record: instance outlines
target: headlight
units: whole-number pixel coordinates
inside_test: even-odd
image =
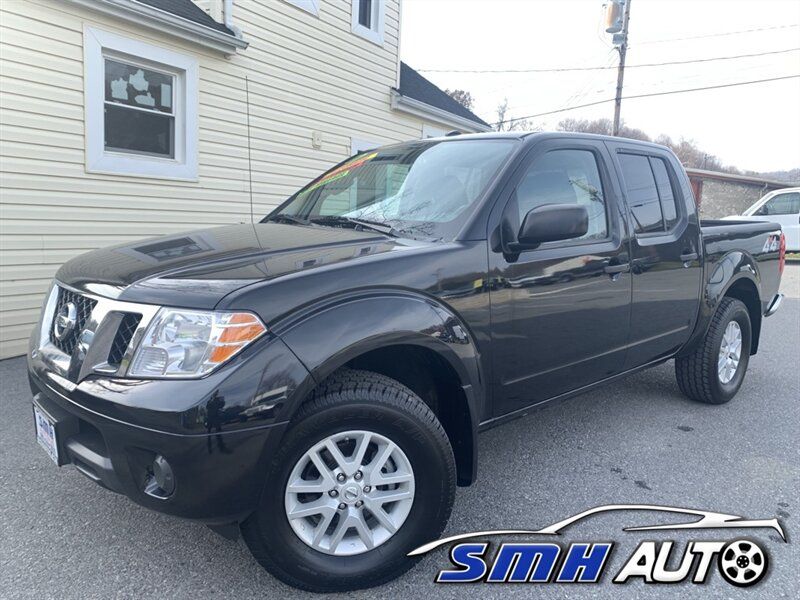
[[[134,355],[128,372],[129,376],[152,377],[198,377],[210,372],[231,358],[266,332],[266,328],[257,316],[244,312],[215,312],[162,308],[151,321]]]

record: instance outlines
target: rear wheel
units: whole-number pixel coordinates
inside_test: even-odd
[[[243,536],[255,558],[276,577],[293,586],[316,592],[345,591],[379,585],[402,574],[417,562],[405,554],[441,533],[449,517],[455,493],[455,462],[447,436],[433,413],[412,391],[389,377],[366,371],[343,370],[328,379],[300,409],[270,467],[260,507],[242,526]]]
[[[675,363],[676,375],[680,390],[691,399],[701,402],[715,404],[727,403],[737,393],[743,382],[749,361],[749,352],[751,344],[751,324],[746,306],[739,300],[727,297],[722,299],[713,317],[705,338],[699,342],[691,352],[676,358]]]

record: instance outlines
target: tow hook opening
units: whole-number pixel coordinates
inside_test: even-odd
[[[173,471],[167,460],[161,455],[157,455],[152,464],[147,470],[143,492],[152,497],[163,500],[171,496],[174,492],[176,483]]]

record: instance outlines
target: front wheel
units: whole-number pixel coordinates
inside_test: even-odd
[[[675,359],[675,366],[677,381],[682,392],[691,399],[701,402],[713,404],[727,403],[738,391],[742,384],[748,366],[751,343],[751,323],[746,306],[739,300],[725,296],[721,301],[713,317],[705,338],[698,342],[692,351]]]
[[[329,378],[300,409],[270,467],[261,505],[242,526],[243,536],[255,558],[276,577],[293,586],[315,592],[346,591],[378,585],[402,574],[417,561],[405,555],[416,547],[439,536],[449,517],[455,493],[455,462],[447,436],[435,416],[419,397],[393,379],[367,371],[344,370]]]

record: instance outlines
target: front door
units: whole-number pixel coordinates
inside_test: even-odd
[[[505,189],[498,205],[505,227],[516,232],[528,210],[544,204],[578,203],[588,207],[589,228],[585,236],[575,239],[543,243],[538,248],[513,255],[504,254],[501,248],[490,249],[489,263],[492,281],[491,302],[495,412],[496,417],[535,404],[613,375],[622,369],[628,337],[631,283],[628,267],[628,243],[625,225],[617,200],[617,192],[610,174],[607,149],[599,141],[570,138],[562,140],[548,140],[534,147]]]

